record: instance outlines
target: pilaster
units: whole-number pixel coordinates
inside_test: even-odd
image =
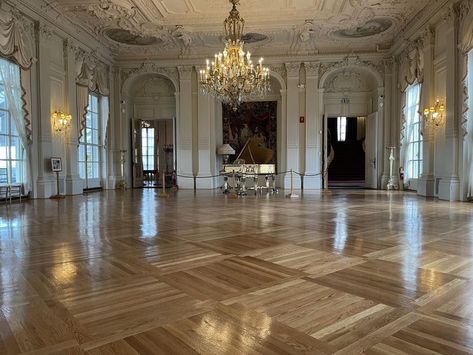
[[[202,189],[212,189],[218,187],[218,178],[203,178],[216,175],[217,171],[217,165],[215,127],[215,111],[216,99],[209,95],[204,94],[200,83],[198,83],[198,158],[199,164],[197,184],[197,188]]]
[[[38,55],[39,59],[38,78],[39,106],[38,128],[38,149],[37,153],[38,173],[34,198],[48,198],[56,193],[56,187],[54,175],[49,169],[50,165],[49,160],[52,154],[52,136],[50,116],[51,116],[51,94],[49,61],[49,49],[48,42],[51,38],[52,34],[51,29],[45,25],[41,23],[39,29],[39,51]]]
[[[287,97],[286,101],[287,115],[287,127],[286,131],[287,137],[287,159],[286,170],[292,170],[299,173],[300,146],[299,127],[299,81],[300,63],[286,63],[287,79]],[[290,187],[291,179],[290,174],[286,174],[284,186],[286,189]],[[300,178],[298,175],[294,175],[294,186],[299,189],[300,183]]]
[[[435,128],[429,125],[426,125],[425,120],[423,120],[423,152],[422,173],[419,179],[417,187],[417,191],[420,196],[433,197],[435,193],[434,164],[435,150]],[[428,26],[424,34],[423,41],[424,63],[424,81],[422,85],[422,94],[420,111],[422,112],[424,107],[429,107],[435,99],[434,66],[435,32],[436,31]]]
[[[65,110],[72,115],[73,119],[70,129],[66,132],[65,140],[66,150],[65,154],[66,158],[65,165],[66,169],[65,184],[65,191],[67,195],[75,195],[83,193],[83,182],[78,173],[78,146],[77,142],[78,132],[78,120],[76,106],[77,106],[76,93],[76,53],[78,48],[71,40],[67,40],[65,44],[66,81]]]
[[[319,114],[319,104],[320,104],[318,87],[320,63],[306,62],[305,64],[306,80],[306,109],[305,120],[306,128],[305,151],[305,168],[304,189],[321,189],[322,185],[322,176],[316,174],[320,174],[322,170],[321,150],[321,118]]]
[[[193,126],[192,122],[193,116],[193,109],[192,104],[193,100],[192,95],[192,66],[178,66],[179,76],[179,83],[180,87],[179,98],[179,108],[177,118],[177,170],[177,174],[190,177],[193,176]],[[190,178],[178,177],[178,184],[180,188],[193,188],[193,179]]]
[[[444,200],[455,201],[459,199],[460,182],[458,172],[459,123],[457,119],[461,116],[458,104],[459,91],[458,86],[458,49],[457,45],[458,35],[458,20],[452,6],[445,19],[448,25],[446,36],[447,59],[446,104],[445,150],[445,160],[443,163],[448,174],[440,180],[438,197]]]

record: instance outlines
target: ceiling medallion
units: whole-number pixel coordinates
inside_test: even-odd
[[[263,66],[263,58],[259,59],[259,64],[255,66],[252,61],[250,52],[245,52],[243,48],[244,42],[242,38],[245,21],[240,16],[239,12],[235,6],[239,4],[239,0],[230,0],[233,6],[229,16],[224,22],[226,39],[224,51],[214,55],[214,61],[207,60],[206,69],[200,70],[200,82],[204,93],[212,95],[224,103],[229,105],[236,111],[241,103],[251,97],[266,95],[270,89],[269,69]]]
[[[393,26],[392,20],[385,18],[377,18],[366,21],[363,25],[348,29],[339,30],[335,32],[336,37],[352,39],[363,38],[369,37],[381,34],[385,32]]]

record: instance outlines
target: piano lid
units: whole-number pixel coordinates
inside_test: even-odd
[[[238,156],[234,161],[248,164],[267,164],[271,162],[275,153],[272,150],[265,147],[259,138],[254,137],[247,140],[243,148]]]

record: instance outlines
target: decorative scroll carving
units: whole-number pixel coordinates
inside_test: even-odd
[[[338,62],[324,63],[321,64],[321,75],[325,74],[330,71],[347,67],[351,66],[362,67],[366,67],[371,69],[379,74],[383,74],[384,70],[382,63],[376,64],[370,61],[363,60],[358,56],[352,56],[348,55],[343,60]]]

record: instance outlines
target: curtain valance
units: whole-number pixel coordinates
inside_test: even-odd
[[[28,32],[25,28],[21,20],[21,15],[15,12],[10,13],[0,9],[0,54],[5,57],[10,57],[14,58],[21,68],[26,69],[30,68],[34,60],[32,45],[33,43],[32,39],[28,37]]]

